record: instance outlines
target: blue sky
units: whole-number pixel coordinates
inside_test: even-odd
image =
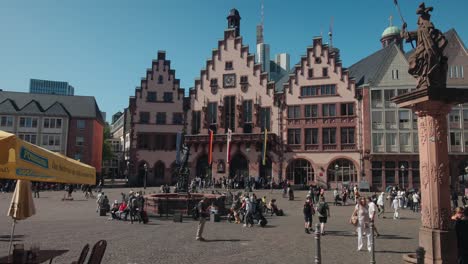
[[[226,27],[226,17],[230,9],[234,7],[238,9],[242,18],[241,29],[244,45],[249,45],[251,54],[255,51],[255,27],[260,21],[260,0],[136,0],[132,1],[116,0],[43,0],[39,1],[1,0],[0,8],[0,89],[16,91],[28,91],[30,78],[34,78],[67,81],[74,86],[76,95],[94,95],[102,111],[107,112],[107,120],[114,113],[128,106],[128,100],[159,50],[165,49],[183,89],[191,87],[212,50],[217,47],[217,40],[223,38],[223,31]],[[392,0],[351,0],[329,1],[307,0],[295,1],[265,0],[265,42],[271,45],[271,54],[286,52],[291,54],[291,64],[296,63],[314,37],[321,34],[327,35],[331,17],[334,21],[334,46],[341,48],[341,57],[345,66],[349,66],[380,48],[380,36],[389,23],[388,16],[393,15],[394,25],[401,26],[401,21]],[[468,0],[433,0],[425,3],[435,7],[432,18],[437,27],[444,31],[454,27],[468,46],[468,17]],[[415,11],[420,1],[408,0],[399,0],[403,15],[411,29],[415,28],[416,16]]]

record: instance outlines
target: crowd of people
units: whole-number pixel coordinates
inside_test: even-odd
[[[128,194],[121,193],[121,200],[114,200],[113,204],[109,206],[109,200],[106,195],[102,192],[98,194],[96,202],[97,205],[96,212],[103,210],[107,213],[111,214],[110,220],[117,220],[128,221],[128,217],[133,225],[134,220],[140,223],[148,223],[148,217],[144,209],[145,203],[145,199],[141,191],[135,192],[131,190]]]

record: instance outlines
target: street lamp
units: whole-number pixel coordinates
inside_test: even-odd
[[[465,171],[466,175],[464,175],[462,181],[464,185],[465,182],[465,177],[468,176],[468,164],[465,168]]]
[[[405,190],[404,179],[404,172],[406,168],[405,167],[403,163],[400,168],[402,175],[402,189]]]
[[[144,165],[145,174],[144,177],[144,189],[146,189],[147,179],[147,172],[148,170],[146,162]]]
[[[335,188],[338,188],[338,182],[337,178],[338,174],[339,166],[338,164],[335,164],[334,169],[335,167],[335,184],[336,184]]]
[[[126,172],[125,174],[126,178],[127,183],[128,181],[128,177],[130,173],[130,161],[127,161],[126,164]]]

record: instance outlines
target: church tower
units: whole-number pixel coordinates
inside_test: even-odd
[[[382,48],[386,48],[388,46],[393,44],[394,42],[403,52],[402,38],[400,35],[401,30],[397,27],[392,25],[392,16],[390,16],[389,20],[390,22],[389,27],[386,28],[382,34],[382,36],[380,40],[382,44]]]
[[[233,28],[235,29],[236,37],[240,36],[240,22],[241,18],[237,9],[233,8],[235,9],[231,9],[229,14],[227,18],[228,22],[228,27],[229,29]]]

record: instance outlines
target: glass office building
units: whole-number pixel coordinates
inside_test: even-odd
[[[67,95],[73,96],[74,94],[74,87],[68,84],[68,82],[57,81],[45,80],[35,79],[31,79],[30,82],[30,93],[43,94]]]

